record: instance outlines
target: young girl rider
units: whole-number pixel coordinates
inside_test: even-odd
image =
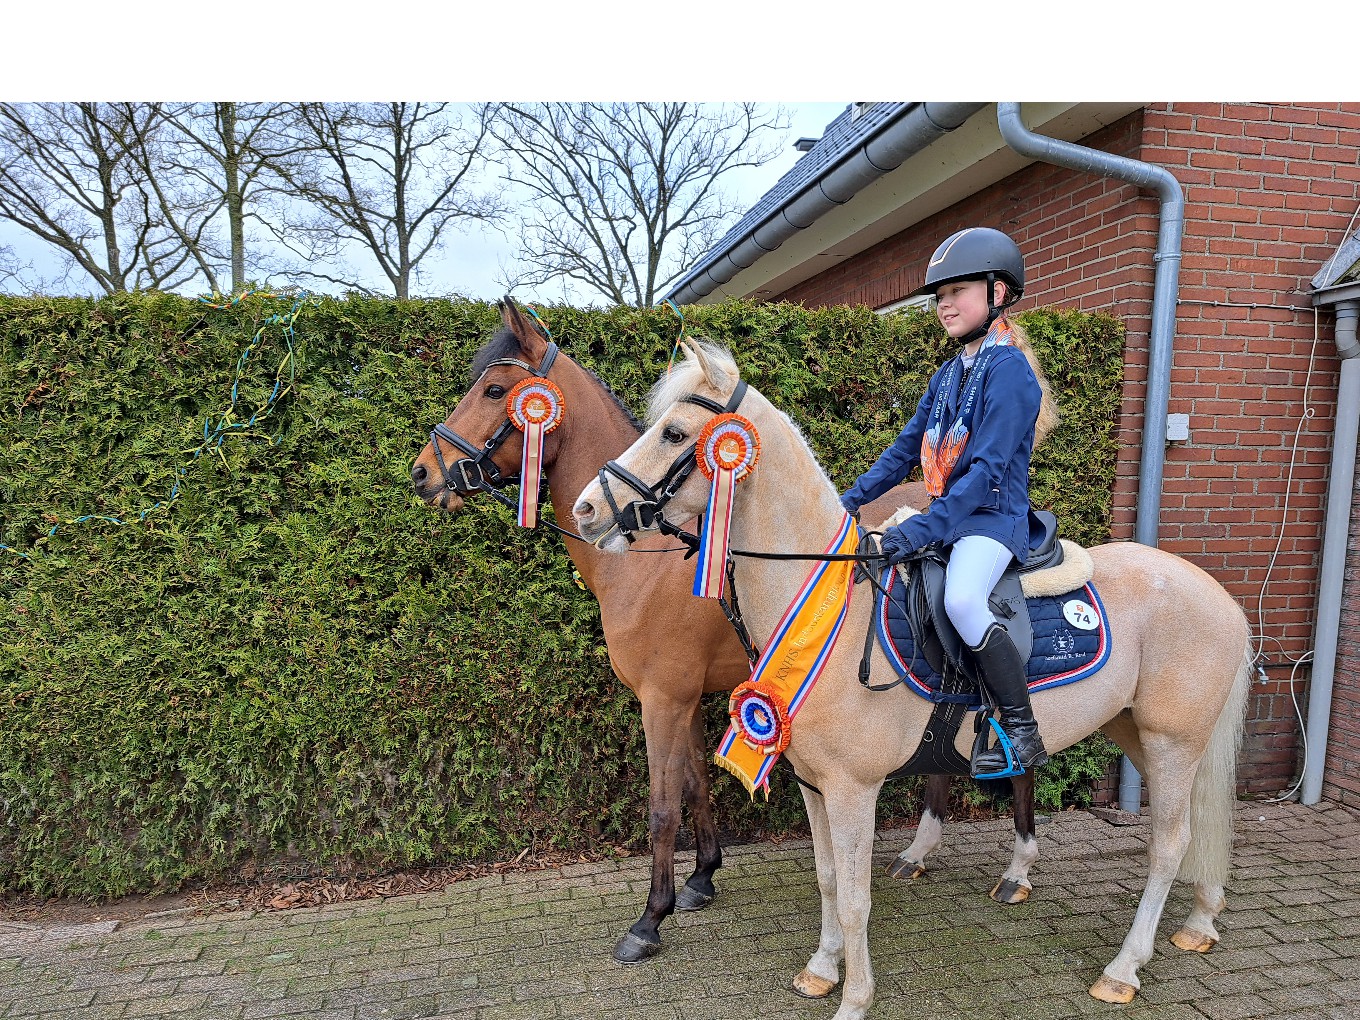
[[[996,229],[973,227],[954,233],[939,246],[929,262],[924,286],[914,293],[934,295],[937,316],[949,336],[963,348],[933,375],[913,417],[893,443],[840,499],[850,513],[902,482],[919,463],[933,499],[927,510],[884,532],[881,550],[894,562],[933,542],[949,548],[945,595],[945,612],[973,654],[980,676],[1000,710],[1000,724],[1026,771],[1048,760],[1031,707],[1025,665],[1014,643],[989,610],[987,598],[1013,557],[1023,562],[1029,551],[1029,465],[1038,427],[1041,440],[1058,421],[1046,382],[1020,330],[1001,313],[1024,293],[1024,271],[1021,253],[1012,239]],[[976,755],[971,772],[976,777],[1002,772],[1008,767],[1003,750],[998,745]]]

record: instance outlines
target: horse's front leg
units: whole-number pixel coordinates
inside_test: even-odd
[[[868,942],[868,926],[871,904],[872,857],[876,802],[881,781],[871,786],[839,780],[824,785],[824,803],[832,839],[835,872],[837,877],[836,911],[844,939],[845,978],[840,1007],[832,1020],[863,1020],[873,1002],[875,987]]]
[[[695,871],[676,894],[675,909],[682,911],[698,910],[708,905],[717,893],[712,877],[722,863],[721,847],[710,800],[708,767],[701,705],[696,701],[692,711],[689,730],[689,741],[685,762],[686,766],[684,796],[694,833],[696,849]]]
[[[1013,858],[1010,866],[989,893],[990,897],[1001,904],[1014,905],[1026,901],[1033,890],[1028,875],[1029,869],[1038,859],[1039,851],[1035,833],[1034,798],[1034,782],[1032,773],[1027,772],[1012,779],[1015,838]]]
[[[639,963],[656,955],[661,949],[659,925],[675,908],[674,867],[675,847],[687,770],[690,707],[666,697],[645,697],[639,692],[648,754],[649,782],[649,830],[653,859],[650,890],[644,912],[616,944],[613,955],[616,961],[627,964]]]
[[[821,927],[818,947],[806,966],[793,980],[793,990],[806,998],[823,998],[829,995],[839,981],[839,968],[844,956],[844,941],[837,911],[837,879],[830,827],[822,796],[806,787],[800,787],[804,800],[813,841],[815,865],[821,904]]]
[[[925,858],[937,848],[942,839],[944,822],[947,816],[949,792],[951,779],[949,775],[940,774],[928,776],[924,798],[925,804],[915,837],[910,846],[901,852],[888,867],[888,874],[892,877],[907,880],[919,879],[926,871]]]

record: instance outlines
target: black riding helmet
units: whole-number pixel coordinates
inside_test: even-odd
[[[987,284],[988,317],[986,323],[963,341],[968,342],[983,335],[1003,309],[1019,300],[1023,293],[1025,280],[1023,258],[1017,245],[1008,235],[996,229],[984,227],[969,227],[952,234],[941,243],[929,261],[924,284],[913,292],[913,296],[935,293],[938,288],[948,283],[970,280],[985,280]],[[997,279],[1007,284],[1006,300],[1002,306],[994,306],[994,283]]]

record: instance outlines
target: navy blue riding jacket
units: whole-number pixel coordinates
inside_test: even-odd
[[[927,510],[891,530],[901,533],[889,542],[903,550],[915,550],[936,541],[949,546],[967,535],[985,535],[1003,544],[1022,562],[1029,550],[1029,469],[1042,393],[1028,361],[1019,349],[1009,345],[996,348],[986,371],[969,438],[945,484],[943,494],[932,502]],[[962,382],[960,371],[950,393],[940,393],[941,383],[949,365],[948,361],[933,376],[913,416],[894,442],[840,499],[851,512],[902,482],[920,462],[922,438],[936,400],[948,400],[943,421],[946,429],[954,420]]]

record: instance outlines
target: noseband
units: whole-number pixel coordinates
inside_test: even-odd
[[[447,490],[463,492],[482,491],[496,496],[496,490],[521,482],[519,474],[503,475],[492,459],[494,454],[512,433],[518,430],[508,416],[480,449],[442,423],[435,425],[431,433],[431,444]],[[537,369],[518,359],[502,359],[489,363],[488,368],[504,365],[522,368],[531,376],[546,377],[558,353],[557,345],[550,340],[540,365]],[[442,438],[465,455],[450,465],[445,462],[439,442]]]
[[[697,466],[697,442],[678,455],[658,482],[650,486],[615,461],[606,462],[598,477],[604,494],[613,515],[614,526],[631,545],[639,533],[656,528],[667,534],[684,535],[676,527],[665,520],[662,511]],[[699,394],[690,394],[677,401],[698,405],[716,414],[733,413],[745,397],[747,382],[740,380],[725,406]],[[620,508],[610,488],[609,479],[610,474],[644,498],[631,501]]]

